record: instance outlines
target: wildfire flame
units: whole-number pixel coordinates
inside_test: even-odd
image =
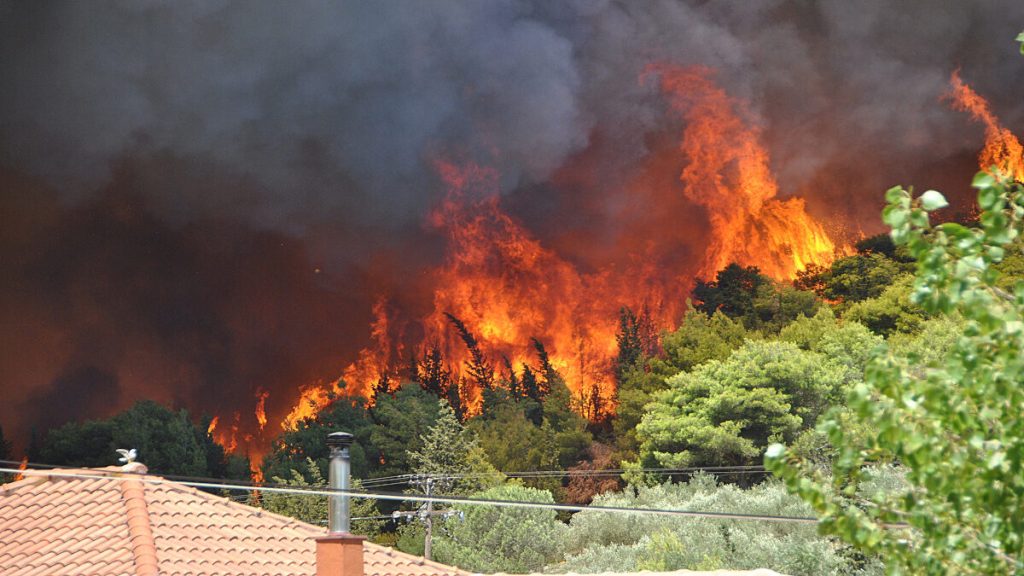
[[[225,451],[228,453],[232,453],[236,451],[238,447],[238,441],[237,437],[240,424],[240,413],[235,411],[233,423],[230,428],[230,435],[226,443],[222,441],[221,442],[225,447]]]
[[[284,419],[281,424],[282,429],[287,430],[295,430],[301,421],[313,417],[324,407],[331,402],[331,391],[321,384],[316,384],[303,388],[298,401],[295,406]]]
[[[391,358],[402,356],[403,349],[400,343],[392,345],[390,330],[392,324],[387,313],[387,299],[381,296],[373,306],[374,321],[371,325],[371,339],[374,345],[362,350],[357,361],[348,366],[343,373],[343,379],[351,388],[352,393],[357,393],[369,398],[371,386],[381,378],[391,376]]]
[[[426,347],[438,346],[458,382],[464,403],[472,410],[479,405],[479,392],[468,379],[460,379],[470,354],[452,319],[457,318],[476,341],[498,376],[506,369],[504,359],[518,371],[524,364],[537,365],[530,338],[539,338],[579,402],[597,397],[604,411],[612,410],[615,391],[612,361],[616,353],[617,314],[621,306],[647,310],[655,330],[670,330],[678,323],[686,293],[696,277],[710,278],[731,262],[756,266],[775,279],[790,279],[810,264],[826,265],[842,251],[807,212],[802,198],[781,199],[758,128],[746,120],[745,106],[716,85],[708,69],[651,66],[644,77],[656,74],[671,113],[685,124],[678,147],[668,151],[685,161],[685,168],[668,190],[649,190],[656,185],[638,177],[638,191],[652,197],[674,195],[682,209],[697,207],[706,211],[710,235],[702,240],[700,262],[678,261],[680,237],[644,227],[640,247],[624,265],[586,273],[540,241],[502,208],[498,172],[484,165],[446,160],[435,161],[435,167],[448,192],[429,216],[428,224],[444,236],[448,244],[444,263],[427,273],[433,284],[433,310],[417,320],[423,335],[414,351],[421,355]],[[345,393],[371,397],[371,391],[401,358],[402,324],[389,317],[384,296],[374,305],[373,342],[343,374]],[[331,392],[342,393],[338,386],[307,386],[281,427],[292,430],[301,419],[311,417],[330,401]],[[664,168],[653,161],[647,172]]]
[[[265,404],[266,400],[270,393],[266,391],[260,391],[257,395],[257,402],[254,413],[261,432],[264,429],[267,422],[267,418],[265,408]]]
[[[810,264],[829,263],[835,256],[837,248],[824,229],[807,214],[804,200],[799,198],[778,199],[778,187],[769,167],[769,157],[760,142],[760,129],[743,118],[747,113],[743,104],[731,97],[713,81],[712,70],[701,67],[682,68],[666,65],[649,66],[640,79],[656,74],[663,94],[668,100],[671,110],[686,122],[679,149],[688,161],[679,178],[683,184],[682,191],[691,201],[706,208],[712,225],[712,234],[699,275],[708,278],[731,263],[758,267],[763,273],[778,279],[792,279]]]
[[[968,112],[973,119],[980,121],[984,124],[986,133],[985,145],[979,155],[979,165],[982,170],[989,170],[994,166],[1015,180],[1024,182],[1024,145],[1007,129],[1000,125],[998,118],[992,113],[989,103],[962,80],[958,71],[954,71],[951,77],[951,91],[949,95],[956,109]]]
[[[19,481],[25,478],[22,472],[26,470],[28,465],[28,457],[24,456],[21,460],[18,468],[19,472],[14,478],[13,481]]]
[[[212,435],[216,429],[219,421],[219,416],[214,416],[211,420],[208,427],[207,431],[208,435]]]

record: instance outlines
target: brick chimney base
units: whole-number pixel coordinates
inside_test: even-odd
[[[363,543],[367,538],[347,533],[332,533],[316,538],[316,576],[364,576]]]

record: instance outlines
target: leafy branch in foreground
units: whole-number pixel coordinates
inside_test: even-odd
[[[855,418],[876,432],[874,437],[853,436],[835,412],[824,418],[819,428],[836,448],[831,477],[810,467],[776,443],[766,453],[765,465],[819,513],[822,531],[838,536],[869,555],[881,555],[890,573],[933,574],[1010,574],[1024,571],[1024,357],[1024,283],[1018,283],[1011,294],[996,286],[999,273],[993,266],[1002,260],[1005,248],[1024,228],[1024,187],[993,171],[973,178],[981,211],[978,229],[950,223],[931,226],[928,213],[948,205],[941,193],[930,190],[916,198],[900,187],[888,190],[883,215],[895,244],[906,246],[918,262],[912,299],[930,313],[962,316],[964,329],[952,350],[942,360],[928,364],[915,355],[901,358],[891,353],[875,359],[868,369],[865,383],[854,388],[848,401]],[[895,460],[905,467],[909,490],[865,496],[858,491],[868,465]]]

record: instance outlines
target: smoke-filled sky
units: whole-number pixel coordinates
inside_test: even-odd
[[[268,412],[286,412],[299,385],[335,377],[367,340],[371,305],[383,291],[414,315],[430,302],[421,271],[443,258],[443,239],[422,222],[444,191],[433,168],[440,158],[477,162],[499,170],[504,204],[541,240],[584,269],[599,269],[615,248],[628,182],[643,160],[684,128],[668,115],[654,83],[639,80],[648,63],[709,66],[729,93],[748,102],[751,122],[760,126],[783,196],[800,195],[827,228],[849,235],[877,232],[881,191],[897,182],[962,192],[984,131],[940,100],[956,67],[1012,131],[1024,133],[1024,63],[1012,40],[1024,27],[1024,3],[1017,1],[667,1],[318,2],[184,1],[0,2],[0,256],[0,425],[21,435],[75,418],[104,415],[146,396],[209,414],[248,409],[259,390],[269,390]],[[678,226],[689,226],[694,214],[677,214]]]

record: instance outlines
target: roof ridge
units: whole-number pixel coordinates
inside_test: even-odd
[[[27,469],[22,471],[23,479],[0,484],[0,494],[12,492],[22,488],[56,480],[87,480],[91,478],[80,478],[71,474],[83,473],[101,476],[111,476],[120,469],[116,467],[105,467],[103,468],[55,468],[51,470],[39,469]]]
[[[125,506],[129,536],[137,576],[158,576],[158,562],[156,554],[156,547],[145,496],[145,485],[137,479],[128,479],[119,482]]]

